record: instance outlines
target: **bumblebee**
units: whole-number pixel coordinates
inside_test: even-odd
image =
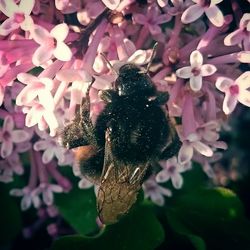
[[[97,118],[95,125],[93,125],[90,119],[90,112],[89,89],[86,98],[72,123],[65,127],[62,133],[62,143],[66,147],[74,150],[82,174],[95,184],[100,186],[97,196],[97,208],[100,219],[103,224],[112,224],[117,222],[121,216],[127,213],[136,200],[139,191],[143,182],[156,165],[159,160],[170,158],[178,152],[181,144],[173,125],[163,106],[167,102],[168,98],[167,93],[157,91],[147,72],[134,64],[125,64],[119,69],[118,76],[111,89],[102,91],[101,96],[106,105],[104,109]]]

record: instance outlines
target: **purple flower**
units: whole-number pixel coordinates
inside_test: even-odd
[[[133,17],[135,22],[139,24],[143,25],[148,28],[148,29],[153,36],[161,33],[161,29],[160,24],[166,23],[166,22],[170,21],[171,18],[172,17],[166,14],[160,14],[159,8],[155,5],[151,5],[148,9],[148,13],[147,11],[146,15],[140,14],[134,14]]]
[[[151,177],[151,178],[144,182],[142,186],[144,191],[145,198],[150,198],[152,201],[153,202],[159,206],[163,206],[165,202],[164,200],[164,196],[170,197],[172,196],[172,192],[170,190],[159,185],[157,183],[153,177]]]
[[[34,65],[39,66],[43,64],[52,58],[53,56],[62,61],[68,61],[72,58],[72,53],[70,49],[64,42],[68,34],[69,30],[68,26],[67,25],[63,23],[64,24],[59,24],[56,26],[49,32],[44,28],[41,26],[36,25],[32,31],[32,37],[40,46],[35,52],[32,58],[32,61]]]
[[[187,66],[179,69],[176,71],[176,75],[181,78],[188,79],[190,79],[190,86],[193,91],[199,91],[202,87],[202,77],[209,76],[215,73],[217,69],[214,65],[208,64],[204,64],[203,66],[203,57],[201,53],[197,50],[191,53],[190,58],[190,62],[191,66]]]
[[[13,31],[19,28],[19,27],[25,31],[30,30],[33,28],[33,21],[30,15],[35,3],[35,0],[21,0],[18,6],[14,0],[2,0],[0,3],[0,10],[8,17],[0,26],[0,35],[5,36],[6,36]]]
[[[248,89],[250,86],[250,71],[248,71],[239,76],[235,81],[229,78],[225,77],[219,77],[216,82],[216,87],[221,91],[225,93],[225,97],[223,103],[223,110],[225,114],[230,114],[235,108],[238,102],[242,103],[242,104],[247,106],[250,107],[250,92]]]
[[[239,28],[225,37],[224,42],[225,46],[241,45],[242,43],[244,50],[249,51],[250,49],[250,13],[245,13],[242,17],[240,21]]]
[[[0,131],[0,142],[2,143],[1,146],[1,152],[0,154],[2,158],[6,158],[7,157],[12,153],[14,145],[14,143],[20,143],[25,141],[29,139],[29,133],[23,130],[14,130],[14,122],[12,117],[11,116],[7,116],[4,121],[3,127]]]
[[[193,22],[203,15],[205,13],[210,22],[217,27],[221,27],[222,26],[224,22],[224,18],[222,13],[218,7],[215,5],[217,4],[223,1],[224,0],[192,0],[195,4],[187,8],[183,13],[181,19],[183,23],[187,24]]]
[[[156,181],[160,183],[168,181],[170,178],[171,180],[173,185],[176,189],[180,189],[182,187],[183,183],[183,179],[180,173],[184,172],[188,167],[186,168],[177,162],[177,158],[175,157],[172,158],[166,161],[160,161],[160,165],[162,166],[163,170],[160,171],[156,176]]]

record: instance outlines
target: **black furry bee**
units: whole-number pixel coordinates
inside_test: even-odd
[[[62,141],[64,146],[70,149],[75,148],[76,158],[79,162],[81,173],[94,183],[100,186],[97,198],[97,207],[100,219],[105,224],[111,224],[117,222],[122,215],[127,213],[137,198],[138,191],[140,190],[142,183],[158,161],[162,159],[168,159],[178,152],[180,145],[179,139],[167,113],[160,107],[165,104],[168,98],[167,94],[162,92],[157,91],[146,71],[133,64],[125,64],[119,70],[117,79],[114,83],[113,89],[102,91],[101,97],[107,105],[98,117],[94,126],[91,121],[89,108],[90,104],[88,95],[80,110],[72,123],[65,127],[62,133]]]

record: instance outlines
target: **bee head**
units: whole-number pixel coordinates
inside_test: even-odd
[[[143,96],[150,96],[154,95],[155,91],[155,88],[150,78],[147,73],[143,72],[139,67],[133,64],[124,64],[119,70],[118,78],[117,79],[115,83],[116,89],[119,95],[122,96],[126,96],[133,95],[138,97]]]

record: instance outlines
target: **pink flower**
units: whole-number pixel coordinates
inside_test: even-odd
[[[29,133],[23,130],[14,130],[14,122],[12,117],[7,115],[4,121],[3,127],[0,132],[0,142],[2,143],[1,146],[1,152],[0,154],[2,158],[6,158],[7,157],[12,153],[13,149],[13,144],[16,143],[20,143],[25,141],[29,139]]]
[[[163,206],[165,201],[164,200],[164,196],[170,197],[172,196],[172,192],[170,190],[159,185],[157,183],[153,177],[151,177],[151,178],[144,182],[142,186],[144,191],[145,198],[149,198],[156,204],[160,206]]]
[[[32,61],[34,65],[39,66],[52,58],[52,56],[56,57],[59,60],[64,61],[68,61],[72,58],[72,53],[70,49],[64,42],[68,34],[69,30],[68,26],[64,23],[56,25],[49,33],[45,28],[44,28],[40,26],[36,25],[33,30],[32,33],[32,37],[40,46],[35,52],[32,58]]]
[[[221,27],[222,26],[224,22],[224,18],[222,13],[218,7],[215,5],[217,4],[223,1],[224,0],[192,0],[195,4],[187,8],[183,13],[181,19],[182,22],[186,24],[193,22],[199,18],[200,17],[205,13],[210,22],[217,27]]]
[[[81,8],[81,1],[77,0],[55,0],[55,7],[62,12],[62,13],[67,14],[73,13],[79,11]]]
[[[52,205],[54,200],[54,194],[52,193],[59,193],[63,192],[63,188],[60,186],[55,184],[45,183],[41,183],[37,189],[35,191],[36,194],[42,194],[42,199],[44,203],[48,206]]]
[[[59,163],[63,163],[65,159],[66,149],[59,145],[59,144],[56,140],[56,139],[48,135],[45,138],[45,135],[43,139],[36,142],[35,142],[34,146],[34,150],[39,151],[44,151],[42,157],[42,162],[45,164],[49,163],[55,156],[57,158]]]
[[[242,17],[240,21],[239,28],[225,37],[224,42],[225,45],[228,46],[239,45],[243,44],[243,46],[244,50],[249,51],[250,49],[250,13],[245,13]]]
[[[200,135],[196,133],[192,133],[184,140],[182,145],[178,154],[178,162],[182,165],[188,164],[189,160],[190,162],[192,158],[195,150],[201,154],[205,156],[210,157],[213,155],[213,151],[206,143],[202,141],[202,139]]]
[[[1,1],[0,2],[0,10],[8,17],[0,26],[0,35],[5,36],[6,36],[13,31],[19,28],[19,27],[24,30],[27,31],[27,30],[31,30],[33,26],[33,21],[30,15],[35,3],[35,0],[21,0],[18,6],[14,0],[3,0]]]
[[[173,185],[176,189],[180,189],[182,187],[183,183],[183,179],[180,173],[185,171],[187,169],[177,162],[177,158],[175,157],[172,158],[166,161],[160,161],[159,163],[163,169],[156,175],[156,181],[160,183],[168,181],[170,178],[171,180]]]
[[[190,86],[193,91],[199,91],[202,87],[202,77],[208,76],[214,74],[217,70],[215,66],[211,64],[204,64],[203,66],[203,57],[201,53],[197,50],[191,53],[190,58],[190,62],[191,66],[187,66],[179,69],[176,71],[176,75],[181,78],[188,79],[190,78]]]
[[[153,35],[157,35],[161,33],[162,31],[160,25],[169,21],[170,21],[171,18],[172,17],[166,14],[160,14],[159,8],[155,5],[151,5],[148,9],[148,11],[146,15],[140,14],[134,14],[133,17],[135,22],[139,24],[143,25],[148,28],[151,34]]]
[[[51,136],[55,136],[59,125],[56,117],[55,114],[51,108],[47,109],[44,105],[35,101],[31,103],[30,102],[29,106],[23,108],[23,112],[26,113],[25,124],[27,127],[31,127],[37,124],[39,129],[43,131],[47,129],[49,127]]]
[[[36,189],[31,189],[28,187],[26,187],[22,189],[13,189],[10,191],[10,195],[20,197],[22,197],[21,204],[21,210],[24,211],[28,210],[32,205],[33,204],[35,208],[39,208],[41,204],[41,201],[37,192],[36,193]]]
[[[18,80],[26,85],[21,91],[18,95],[16,99],[16,104],[19,106],[28,105],[34,100],[38,97],[40,103],[42,103],[47,109],[54,110],[54,101],[50,91],[52,90],[53,86],[53,80],[52,80],[48,78],[39,78],[27,73],[19,73],[17,77]]]
[[[221,91],[225,93],[225,97],[223,103],[223,109],[224,113],[228,115],[229,114],[234,110],[238,102],[249,107],[250,107],[250,92],[248,89],[250,86],[250,71],[248,71],[239,76],[235,81],[229,78],[223,77],[219,77],[216,82],[216,87]]]

